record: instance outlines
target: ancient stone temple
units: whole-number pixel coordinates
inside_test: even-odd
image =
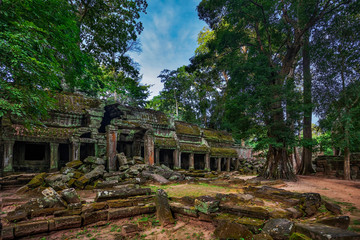
[[[234,145],[234,140],[228,133],[211,129],[204,129],[192,124],[173,120],[161,112],[148,109],[137,108],[118,104],[105,105],[103,101],[97,99],[87,98],[81,95],[63,93],[54,95],[57,103],[55,108],[50,111],[48,119],[40,124],[26,128],[21,120],[10,116],[5,116],[0,119],[1,132],[0,143],[0,160],[3,173],[24,172],[56,171],[72,160],[83,160],[89,156],[106,157],[108,170],[113,171],[117,170],[116,154],[122,152],[129,158],[136,156],[143,157],[148,164],[163,164],[173,169],[181,168],[186,169],[229,171],[238,168],[238,158],[245,154],[249,156],[249,150],[240,148]]]

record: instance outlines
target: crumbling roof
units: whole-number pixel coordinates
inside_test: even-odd
[[[182,152],[186,152],[201,153],[205,153],[209,151],[209,149],[206,145],[202,144],[196,144],[184,143],[180,143],[180,151]]]
[[[178,121],[175,122],[176,133],[178,134],[189,135],[196,136],[200,136],[201,130],[200,132],[200,128],[196,125],[184,122]]]
[[[238,155],[236,149],[232,148],[218,148],[212,147],[210,153],[212,157],[237,157]]]
[[[87,113],[86,109],[87,110],[99,108],[102,108],[102,105],[103,101],[93,98],[89,98],[79,94],[71,93],[67,93],[61,92],[63,93],[52,93],[52,97],[56,100],[56,107],[54,111],[62,112],[66,113],[83,114]]]
[[[211,129],[203,129],[204,138],[207,140],[215,142],[225,142],[234,143],[234,139],[232,137],[230,133],[224,131],[220,131]]]
[[[177,147],[177,143],[175,139],[173,138],[159,137],[155,137],[154,142],[156,148],[169,149],[176,149]]]
[[[68,139],[76,134],[77,130],[76,128],[60,128],[50,127],[34,126],[30,128],[26,128],[25,126],[18,124],[13,124],[11,127],[11,133],[13,136],[20,137],[30,137],[45,138],[64,139]]]

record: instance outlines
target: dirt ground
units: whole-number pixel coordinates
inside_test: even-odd
[[[298,182],[287,182],[283,185],[274,187],[280,187],[286,190],[300,192],[315,192],[327,197],[335,200],[339,202],[345,202],[353,204],[354,207],[360,209],[360,181],[351,181],[335,179],[329,179],[317,176],[298,176]]]

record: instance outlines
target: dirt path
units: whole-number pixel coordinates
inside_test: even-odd
[[[286,190],[292,191],[303,192],[316,192],[320,194],[329,198],[335,199],[336,201],[343,202],[352,203],[355,208],[360,209],[360,181],[351,181],[335,179],[330,179],[314,176],[298,176],[298,182],[286,182],[285,185],[279,186]]]

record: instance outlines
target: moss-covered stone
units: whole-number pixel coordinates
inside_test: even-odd
[[[226,221],[221,221],[223,222],[219,222],[214,232],[215,237],[221,239],[237,239],[252,240],[253,236],[253,234],[243,225],[237,223]]]
[[[83,164],[82,161],[78,160],[73,161],[69,162],[66,164],[66,167],[72,168],[76,168],[82,165]]]
[[[35,188],[43,185],[44,184],[44,180],[47,175],[47,173],[41,173],[37,175],[27,184],[29,188]]]
[[[296,233],[294,233],[290,236],[289,240],[310,240],[312,239],[303,234],[295,232]]]

